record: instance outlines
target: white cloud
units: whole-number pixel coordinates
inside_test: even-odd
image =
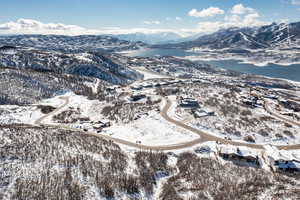
[[[142,23],[149,25],[158,25],[162,23],[159,21],[145,21]]]
[[[270,23],[259,20],[260,16],[258,13],[251,13],[249,14],[242,16],[238,15],[234,15],[226,16],[225,17],[223,21],[205,22],[202,22],[198,23],[198,26],[197,31],[200,33],[211,33],[217,31],[221,29],[224,29],[232,27],[241,27],[239,28],[246,27],[252,27],[265,25]]]
[[[67,25],[60,23],[44,23],[36,20],[28,19],[20,19],[18,20],[0,24],[0,34],[45,34],[68,35],[76,35],[99,34],[118,34],[141,33],[154,33],[169,32],[173,32],[177,33],[181,35],[185,35],[186,34],[177,29],[164,29],[142,28],[130,28],[126,29],[118,27],[106,27],[99,29],[89,29],[74,25]]]
[[[29,19],[20,19],[15,22],[9,22],[2,24],[0,24],[0,34],[1,32],[12,33],[23,33],[28,34],[32,33],[41,34],[46,33],[44,32],[51,34],[61,34],[65,33],[69,34],[73,34],[77,32],[82,32],[87,31],[87,30],[81,27],[74,25],[67,25],[59,23],[55,24],[53,23],[43,23],[35,20]],[[89,32],[93,32],[91,29]]]
[[[188,36],[192,34],[199,33],[210,33],[218,30],[224,28],[235,27],[258,26],[268,24],[265,22],[261,21],[259,15],[256,13],[245,15],[233,15],[225,16],[223,20],[212,22],[201,22],[197,24],[194,28],[184,29],[166,29],[144,28],[130,28],[126,29],[118,27],[109,27],[98,29],[89,29],[74,25],[67,25],[59,23],[45,23],[38,21],[30,19],[20,19],[16,21],[0,24],[0,34],[48,34],[71,35],[101,34],[118,34],[141,33],[152,33],[173,32],[178,34],[182,36]],[[176,20],[175,18],[171,18],[171,20]]]
[[[202,22],[198,23],[198,27],[197,29],[198,31],[196,32],[203,33],[211,33],[217,31],[222,28],[223,28],[224,24],[223,23],[219,21],[214,21],[216,22]]]
[[[177,17],[174,18],[170,17],[166,17],[165,20],[168,21],[183,21],[183,19],[182,18],[177,16]]]
[[[194,17],[211,17],[217,15],[221,15],[225,13],[224,10],[221,9],[216,7],[209,7],[209,8],[201,10],[201,11],[196,10],[198,9],[193,9],[190,11],[189,11],[188,15]]]
[[[243,24],[246,26],[255,26],[260,25],[260,21],[257,19],[261,16],[257,13],[252,13],[254,14],[249,14],[244,17]]]
[[[300,5],[300,0],[292,0],[291,4],[292,3],[294,5]]]
[[[242,17],[238,15],[234,15],[236,14],[229,16],[225,16],[224,20],[227,21],[235,23],[236,22],[237,23],[241,21],[242,19]]]
[[[255,9],[248,7],[246,7],[242,4],[237,4],[231,9],[231,13],[233,14],[240,15],[252,13],[256,13]]]

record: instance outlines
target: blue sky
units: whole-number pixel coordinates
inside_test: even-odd
[[[6,27],[13,27],[17,25],[19,19],[35,20],[44,24],[55,24],[76,25],[91,30],[107,30],[116,27],[123,30],[137,29],[152,30],[171,30],[185,32],[212,31],[218,27],[226,27],[236,23],[240,26],[253,25],[258,25],[274,21],[279,22],[283,20],[296,21],[300,21],[300,0],[150,0],[67,0],[1,0],[0,29],[3,32],[13,30]],[[243,5],[239,7],[244,12],[232,12],[235,5]],[[17,27],[20,32],[28,27],[22,25],[22,27]],[[8,22],[15,22],[16,24],[11,24],[7,25]],[[194,9],[194,14],[188,14]],[[210,29],[205,27],[214,27]],[[38,32],[40,30],[34,29]]]

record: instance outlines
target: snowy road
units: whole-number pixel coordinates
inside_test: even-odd
[[[172,104],[170,100],[168,99],[166,104],[161,113],[164,119],[181,127],[191,131],[201,136],[201,138],[200,142],[202,143],[210,141],[217,141],[224,144],[228,144],[236,146],[243,146],[251,148],[260,149],[264,149],[264,145],[257,144],[253,144],[241,142],[232,141],[228,140],[212,135],[209,133],[202,130],[196,129],[185,124],[179,121],[177,121],[168,116],[168,111]],[[300,149],[300,144],[296,144],[298,145],[275,145],[278,149],[291,150],[296,150]]]
[[[102,139],[106,139],[124,145],[144,150],[166,151],[171,150],[178,150],[188,148],[193,146],[199,144],[210,141],[216,141],[225,144],[230,144],[236,146],[243,146],[251,148],[260,149],[264,149],[263,145],[231,141],[221,138],[212,135],[206,132],[189,126],[179,121],[177,121],[168,116],[168,112],[172,104],[172,102],[168,99],[166,100],[166,104],[162,110],[161,115],[165,120],[185,129],[191,131],[196,134],[200,136],[199,138],[192,141],[175,144],[170,145],[154,146],[143,145],[121,139],[99,134],[91,132],[85,132],[80,129],[70,128],[71,127],[61,125],[43,124],[43,121],[47,118],[52,116],[60,111],[69,104],[69,97],[59,97],[63,100],[66,101],[60,106],[52,112],[42,117],[35,122],[36,125],[42,125],[50,127],[58,128],[83,133],[90,136],[97,137]],[[300,149],[300,145],[289,145],[287,146],[275,146],[279,149],[291,150],[295,150]]]
[[[264,100],[265,104],[264,102],[264,107],[267,112],[273,116],[273,117],[278,119],[284,121],[289,124],[292,125],[300,126],[300,123],[296,121],[294,121],[283,116],[282,115],[275,112],[271,109],[271,106],[270,106],[268,101],[266,100]]]
[[[34,124],[39,125],[43,125],[42,121],[43,122],[46,118],[53,116],[56,113],[60,112],[63,108],[69,104],[69,97],[60,97],[58,98],[65,101],[64,104],[63,104],[50,113],[45,115],[42,117],[38,119],[34,122]]]
[[[76,132],[84,133],[87,135],[116,142],[117,143],[131,147],[132,147],[145,150],[166,151],[171,150],[175,150],[187,148],[193,146],[197,144],[202,143],[202,139],[200,138],[192,141],[180,143],[172,145],[152,146],[137,144],[136,143],[117,138],[111,137],[106,135],[102,135],[97,133],[89,132],[85,132],[80,129],[73,128],[67,127],[69,126],[59,125],[47,124],[43,123],[44,120],[50,117],[59,112],[70,103],[69,97],[65,96],[67,97],[61,97],[59,98],[65,101],[62,105],[57,108],[52,112],[42,117],[35,121],[35,124],[39,126],[40,125],[44,125],[44,126],[56,128],[68,130]]]

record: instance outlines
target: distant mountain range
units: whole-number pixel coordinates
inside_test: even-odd
[[[52,35],[12,35],[10,36],[0,36],[0,46],[16,46],[33,48],[43,50],[50,50],[66,52],[74,52],[99,51],[103,51],[110,52],[128,50],[135,50],[147,45],[142,42],[130,42],[125,40],[121,40],[115,37],[102,35],[86,35],[74,36]]]
[[[148,34],[142,33],[134,33],[126,34],[114,35],[112,36],[119,38],[117,39],[125,40],[133,42],[141,41],[142,42],[150,44],[171,43],[176,42],[180,42],[181,38],[182,39],[184,38],[178,34],[171,32],[162,32],[160,33],[152,33]]]
[[[299,47],[300,41],[300,22],[296,23],[286,24],[283,23],[279,24],[274,23],[266,26],[250,28],[234,28],[224,29],[214,33],[202,36],[194,40],[190,41],[173,44],[155,45],[152,47],[157,48],[172,48],[191,49],[195,48],[220,49],[232,48],[237,49],[256,49],[273,48],[277,47],[282,48],[288,48],[292,47],[295,48]]]
[[[151,46],[141,41],[132,41],[139,39],[153,41],[157,42],[164,39],[175,40],[183,40],[188,38],[179,38],[180,36],[176,34],[169,33],[153,35],[143,34],[119,35],[120,39],[110,36],[85,35],[81,36],[43,35],[24,35],[0,36],[0,66],[24,70],[33,70],[41,72],[46,72],[68,74],[73,74],[97,78],[115,84],[123,84],[143,78],[141,74],[125,66],[119,62],[122,56],[112,53],[127,50],[135,50],[146,47],[161,48],[176,48],[186,50],[201,49],[222,50],[218,55],[222,55],[227,52],[238,53],[245,51],[248,53],[252,50],[260,50],[267,49],[272,51],[260,51],[268,53],[257,53],[245,54],[247,59],[252,56],[251,62],[262,58],[261,62],[273,61],[277,63],[283,62],[288,63],[298,62],[299,56],[297,53],[300,48],[300,22],[288,24],[278,24],[274,23],[266,26],[251,28],[232,28],[221,30],[212,34],[201,36],[196,39],[190,38],[192,40],[184,42],[154,45]],[[274,53],[273,49],[280,49]],[[297,49],[297,51],[290,51],[290,49]],[[282,56],[280,52],[285,52]]]

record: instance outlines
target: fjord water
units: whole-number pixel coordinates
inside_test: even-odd
[[[287,66],[278,65],[274,64],[269,64],[265,66],[261,67],[252,64],[248,64],[242,63],[238,60],[220,60],[216,61],[198,61],[201,63],[211,64],[212,66],[235,71],[252,74],[267,76],[275,78],[282,78],[286,79],[300,82],[300,64],[296,64]],[[148,57],[159,56],[176,56],[180,57],[200,55],[193,52],[187,52],[183,50],[177,49],[144,49],[137,51],[131,52],[125,55],[132,56]]]

